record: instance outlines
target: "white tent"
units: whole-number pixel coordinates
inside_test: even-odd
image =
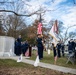
[[[4,36],[0,36],[0,56],[13,56],[14,54],[14,45],[15,39],[12,37]]]

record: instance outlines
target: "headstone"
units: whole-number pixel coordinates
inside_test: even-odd
[[[16,55],[14,53],[14,45],[15,39],[12,37],[4,36],[0,36],[0,56],[10,56],[8,57]]]

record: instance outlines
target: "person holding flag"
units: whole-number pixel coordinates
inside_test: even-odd
[[[52,43],[53,47],[54,57],[54,64],[56,64],[57,60],[57,54],[56,47],[59,40],[58,36],[57,38],[58,32],[58,23],[56,19],[55,22],[51,29],[49,33],[53,39]]]
[[[38,51],[39,59],[42,59],[43,57],[43,52],[44,46],[43,45],[43,41],[42,28],[42,24],[41,19],[42,21],[41,17],[41,13],[40,16],[40,18],[37,30],[37,36],[38,34],[37,39],[37,43]]]
[[[44,50],[43,41],[42,28],[42,24],[41,19],[42,21],[41,17],[41,13],[40,12],[40,17],[37,30],[37,40],[36,38],[37,44],[37,49],[38,47],[37,51],[37,55],[36,59],[34,63],[34,66],[37,67],[40,61],[38,60],[41,60],[43,57],[43,48]]]
[[[36,59],[34,63],[34,66],[37,67],[39,63],[39,59],[40,61],[43,57],[43,48],[44,50],[43,41],[42,28],[41,17],[41,13],[40,15],[40,19],[38,24],[37,33],[37,41],[36,39],[37,43],[37,46],[38,50],[37,51],[37,55]]]

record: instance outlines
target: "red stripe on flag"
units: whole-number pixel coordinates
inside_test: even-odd
[[[42,23],[39,23],[38,26],[37,30],[37,34],[42,34]]]

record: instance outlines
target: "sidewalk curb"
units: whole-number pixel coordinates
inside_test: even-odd
[[[76,69],[69,68],[60,66],[49,64],[40,62],[39,65],[41,67],[50,69],[62,72],[67,73],[76,74]],[[29,64],[34,65],[34,63],[35,61],[27,59],[24,57],[23,58],[22,62]],[[17,55],[16,57],[7,57],[3,58],[5,57],[0,57],[2,59],[12,59],[17,60],[18,59]]]

